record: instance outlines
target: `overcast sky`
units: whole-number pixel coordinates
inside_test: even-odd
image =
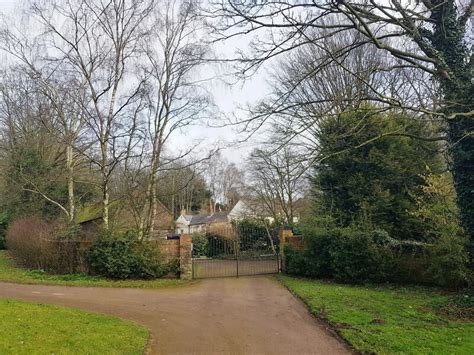
[[[214,101],[218,111],[225,115],[233,114],[241,116],[245,114],[237,109],[240,106],[245,106],[261,99],[265,94],[267,87],[262,72],[244,85],[240,84],[229,85],[219,80],[214,80],[208,84],[209,90],[213,96]],[[172,144],[174,146],[179,146],[191,140],[201,140],[208,146],[212,146],[219,142],[219,145],[224,147],[222,153],[227,159],[240,165],[252,148],[257,144],[254,142],[259,140],[258,134],[252,142],[237,145],[233,143],[237,138],[235,129],[231,127],[214,128],[204,124],[194,127],[185,134],[180,136],[176,136]],[[0,0],[0,12],[10,17],[15,11],[21,11],[21,4],[25,1],[19,0]],[[229,43],[216,49],[218,54],[231,57],[237,47],[244,47],[245,43],[243,39],[237,39]],[[226,73],[226,68],[220,68],[219,73]]]

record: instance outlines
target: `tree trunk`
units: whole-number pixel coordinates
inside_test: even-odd
[[[145,194],[145,198],[140,215],[139,224],[139,232],[138,234],[139,240],[142,240],[145,234],[145,226],[148,217],[149,229],[150,234],[151,232],[151,222],[150,217],[151,219],[152,200],[152,196],[155,183],[154,180],[154,173],[153,175],[154,167],[154,159],[153,159],[146,192]]]
[[[456,113],[471,112],[474,108],[473,96],[474,92],[474,86],[472,80],[472,67],[474,63],[474,58],[468,48],[466,37],[466,26],[462,18],[458,17],[457,5],[455,1],[449,1],[435,0],[431,9],[430,19],[433,24],[433,31],[430,39],[433,46],[441,55],[442,61],[438,63],[439,80],[444,93],[444,104],[443,112],[455,116],[447,119],[448,131],[447,133],[451,160],[451,170],[457,195],[457,202],[460,212],[461,222],[469,238],[468,250],[470,255],[472,266],[474,259],[474,123],[474,116],[455,115]]]
[[[174,224],[177,217],[176,213],[175,200],[176,193],[175,190],[175,177],[173,173],[172,178],[172,190],[171,203],[171,207],[173,218],[173,229],[175,228]]]
[[[101,151],[102,157],[101,164],[102,186],[102,205],[103,210],[102,214],[103,226],[105,231],[109,231],[109,189],[108,174],[109,172],[107,166],[107,144],[104,140],[101,143]]]
[[[448,135],[450,146],[451,164],[451,170],[453,174],[455,188],[457,193],[457,201],[460,211],[461,222],[469,238],[468,252],[470,253],[471,261],[474,260],[474,136],[472,135],[474,131],[474,117],[458,117],[448,121]]]
[[[147,189],[145,194],[145,198],[141,211],[139,219],[139,227],[138,236],[139,240],[142,240],[145,234],[145,226],[146,220],[150,215],[151,201],[151,197],[152,191],[154,184],[153,174],[154,166],[154,160],[152,160],[151,172],[150,173],[148,181]]]
[[[158,203],[157,192],[156,179],[155,177],[152,191],[151,202],[151,207],[150,226],[150,234],[154,233],[155,229],[155,224],[157,213]]]
[[[108,182],[104,180],[103,185],[103,202],[102,200],[103,208],[103,216],[102,214],[103,223],[105,231],[109,231],[109,199]]]
[[[267,225],[266,221],[264,219],[264,224],[268,239],[269,239],[271,246],[272,251],[275,256],[276,254],[276,250],[273,239],[268,226]]]
[[[75,206],[74,183],[74,164],[73,149],[72,145],[68,144],[66,148],[66,162],[68,174],[68,193],[69,215],[69,221],[71,224],[74,223],[75,215]]]
[[[139,233],[139,240],[143,239],[145,230],[145,225],[147,221],[148,223],[147,227],[149,235],[152,235],[155,229],[155,221],[157,213],[158,206],[157,189],[157,177],[158,169],[160,162],[160,157],[161,149],[156,150],[154,147],[153,151],[154,151],[152,158],[149,177],[148,182],[145,199],[143,206],[142,211],[140,218]]]

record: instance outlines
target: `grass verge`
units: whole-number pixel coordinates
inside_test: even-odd
[[[449,319],[442,315],[436,314],[433,305],[441,303],[449,296],[434,290],[422,288],[385,287],[369,286],[351,286],[315,280],[302,279],[285,276],[280,276],[281,282],[308,305],[312,313],[325,320],[336,329],[339,334],[353,346],[356,351],[364,353],[391,354],[474,354],[474,322]]]
[[[55,275],[49,274],[40,270],[29,270],[15,266],[13,261],[8,255],[7,251],[2,250],[0,253],[0,282],[7,282],[27,284],[59,285],[64,286],[102,287],[135,288],[159,288],[176,286],[189,284],[189,281],[184,281],[177,279],[137,280],[112,280],[83,274],[65,275]]]
[[[134,323],[107,316],[89,313],[79,310],[47,305],[9,300],[0,300],[0,354],[7,354],[138,354],[143,354],[148,338],[148,330]]]

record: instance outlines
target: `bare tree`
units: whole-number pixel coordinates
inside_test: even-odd
[[[218,0],[214,2],[209,14],[211,24],[222,39],[243,35],[254,35],[250,53],[244,53],[237,61],[243,65],[242,70],[245,75],[258,69],[262,64],[279,56],[309,45],[319,46],[328,53],[329,59],[318,67],[333,65],[344,66],[341,60],[349,53],[366,44],[374,45],[380,53],[385,53],[396,59],[386,70],[408,69],[424,73],[434,79],[438,84],[437,96],[442,97],[441,102],[433,107],[424,107],[404,102],[395,97],[374,91],[371,100],[376,101],[388,108],[408,109],[442,118],[447,125],[447,140],[450,145],[451,163],[463,225],[474,242],[474,180],[471,175],[474,164],[474,113],[472,72],[473,58],[469,43],[472,39],[469,33],[469,21],[474,5],[472,0],[458,2],[454,0],[418,1],[383,1],[371,0],[335,1],[329,0],[317,2],[310,1],[246,2]],[[333,51],[324,45],[322,40],[340,33],[349,33],[355,30],[361,37],[341,50]]]
[[[208,183],[213,201],[211,213],[217,212],[218,205],[227,209],[231,208],[230,204],[236,203],[235,198],[238,194],[238,191],[243,189],[243,174],[234,163],[229,163],[219,152],[210,159],[206,172]],[[233,195],[235,199],[231,199]]]
[[[76,176],[75,169],[79,162],[78,155],[78,151],[82,151],[82,147],[80,143],[81,134],[85,124],[84,115],[82,109],[82,100],[84,96],[80,87],[77,91],[70,81],[67,81],[57,88],[53,86],[45,86],[43,89],[45,94],[54,108],[55,116],[54,114],[55,121],[49,129],[53,136],[58,137],[61,143],[65,145],[66,166],[68,191],[69,222],[74,223],[76,211],[75,180]]]
[[[176,219],[183,210],[190,214],[208,206],[209,200],[209,191],[206,182],[203,177],[201,169],[199,165],[187,165],[180,161],[167,168],[166,170],[161,169],[158,178],[160,182],[158,188],[158,194],[160,201],[166,204],[173,213]]]
[[[88,158],[98,166],[101,174],[101,182],[104,228],[109,228],[110,178],[115,168],[128,155],[130,146],[127,142],[127,138],[133,137],[134,124],[129,122],[135,119],[143,83],[132,76],[128,67],[137,57],[141,43],[146,40],[149,31],[146,20],[154,6],[154,1],[117,1],[113,0],[105,2],[68,0],[69,1],[31,1],[30,13],[44,34],[44,44],[48,61],[57,63],[58,68],[68,68],[79,82],[84,82],[87,88],[87,99],[83,109],[86,114],[87,125],[97,143],[97,148],[90,151]]]
[[[185,148],[175,149],[171,145],[171,138],[209,115],[211,105],[209,95],[202,85],[204,81],[199,71],[210,48],[201,40],[205,34],[202,19],[196,15],[195,1],[166,1],[158,6],[154,0],[141,1],[135,0],[86,1],[29,0],[27,13],[32,28],[16,28],[11,24],[5,24],[0,30],[0,47],[8,53],[11,63],[9,70],[16,68],[33,82],[35,93],[40,95],[51,108],[51,120],[44,120],[44,126],[65,148],[65,166],[68,173],[69,208],[64,210],[70,221],[74,221],[75,207],[74,183],[75,165],[82,159],[90,163],[91,183],[97,184],[101,189],[102,217],[105,229],[109,228],[109,207],[111,199],[127,197],[137,220],[137,227],[142,238],[145,232],[153,232],[157,214],[159,177],[169,169],[174,170],[176,162],[185,161],[183,169],[208,159],[208,153],[198,155],[198,144],[186,144]]]
[[[222,187],[224,202],[223,202],[228,210],[232,209],[232,208],[239,200],[244,188],[244,175],[242,171],[238,169],[238,168],[233,162],[224,167],[222,181]]]
[[[143,205],[139,226],[140,234],[144,233],[145,229],[153,234],[158,202],[158,173],[161,166],[167,163],[162,161],[164,150],[173,135],[191,125],[199,122],[208,114],[209,98],[200,81],[198,70],[205,62],[205,56],[209,49],[204,43],[201,38],[203,26],[201,20],[196,15],[196,10],[193,2],[176,2],[171,0],[163,2],[156,11],[151,33],[153,40],[145,48],[146,62],[143,69],[147,85],[146,130],[147,138],[150,142],[149,165],[145,198]],[[187,151],[180,153],[181,157],[186,156],[197,147],[193,147]]]
[[[207,182],[209,187],[212,200],[211,213],[215,212],[217,205],[221,200],[222,194],[223,196],[222,184],[223,166],[225,166],[224,159],[218,151],[209,161],[206,171],[206,176]]]
[[[306,166],[295,149],[288,146],[280,150],[276,151],[266,151],[259,149],[254,150],[251,154],[247,162],[248,181],[248,186],[250,194],[257,203],[253,210],[258,210],[257,205],[261,211],[258,215],[270,215],[275,221],[282,220],[286,223],[292,224],[295,220],[295,202],[298,197],[301,197],[304,191]]]
[[[431,82],[424,77],[416,77],[417,71],[405,69],[385,71],[392,63],[391,58],[378,55],[377,49],[369,44],[355,49],[341,60],[341,65],[334,63],[328,66],[320,65],[328,58],[328,54],[316,45],[311,45],[296,49],[284,59],[280,60],[271,80],[272,94],[261,103],[250,110],[250,121],[260,117],[271,122],[271,140],[279,142],[278,147],[282,147],[288,144],[297,145],[302,154],[310,163],[328,158],[321,154],[319,140],[321,135],[320,126],[325,121],[349,111],[364,110],[367,114],[386,111],[387,107],[371,100],[373,92],[383,92],[387,95],[396,96],[401,100],[424,106],[433,101],[430,95],[429,86]],[[333,51],[342,50],[361,36],[356,32],[332,35],[334,36],[320,40]],[[434,136],[430,131],[425,136],[416,138],[428,140],[443,140],[444,136]],[[427,120],[426,115],[418,115],[420,119]],[[393,135],[401,133],[394,130]],[[442,124],[438,118],[435,122]],[[365,126],[361,121],[361,127]]]

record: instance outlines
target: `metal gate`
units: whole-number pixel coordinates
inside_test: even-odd
[[[193,278],[232,277],[251,275],[271,274],[279,272],[279,259],[277,238],[273,238],[270,234],[264,235],[261,231],[237,230],[235,228],[229,231],[209,233],[198,237],[193,238]]]

